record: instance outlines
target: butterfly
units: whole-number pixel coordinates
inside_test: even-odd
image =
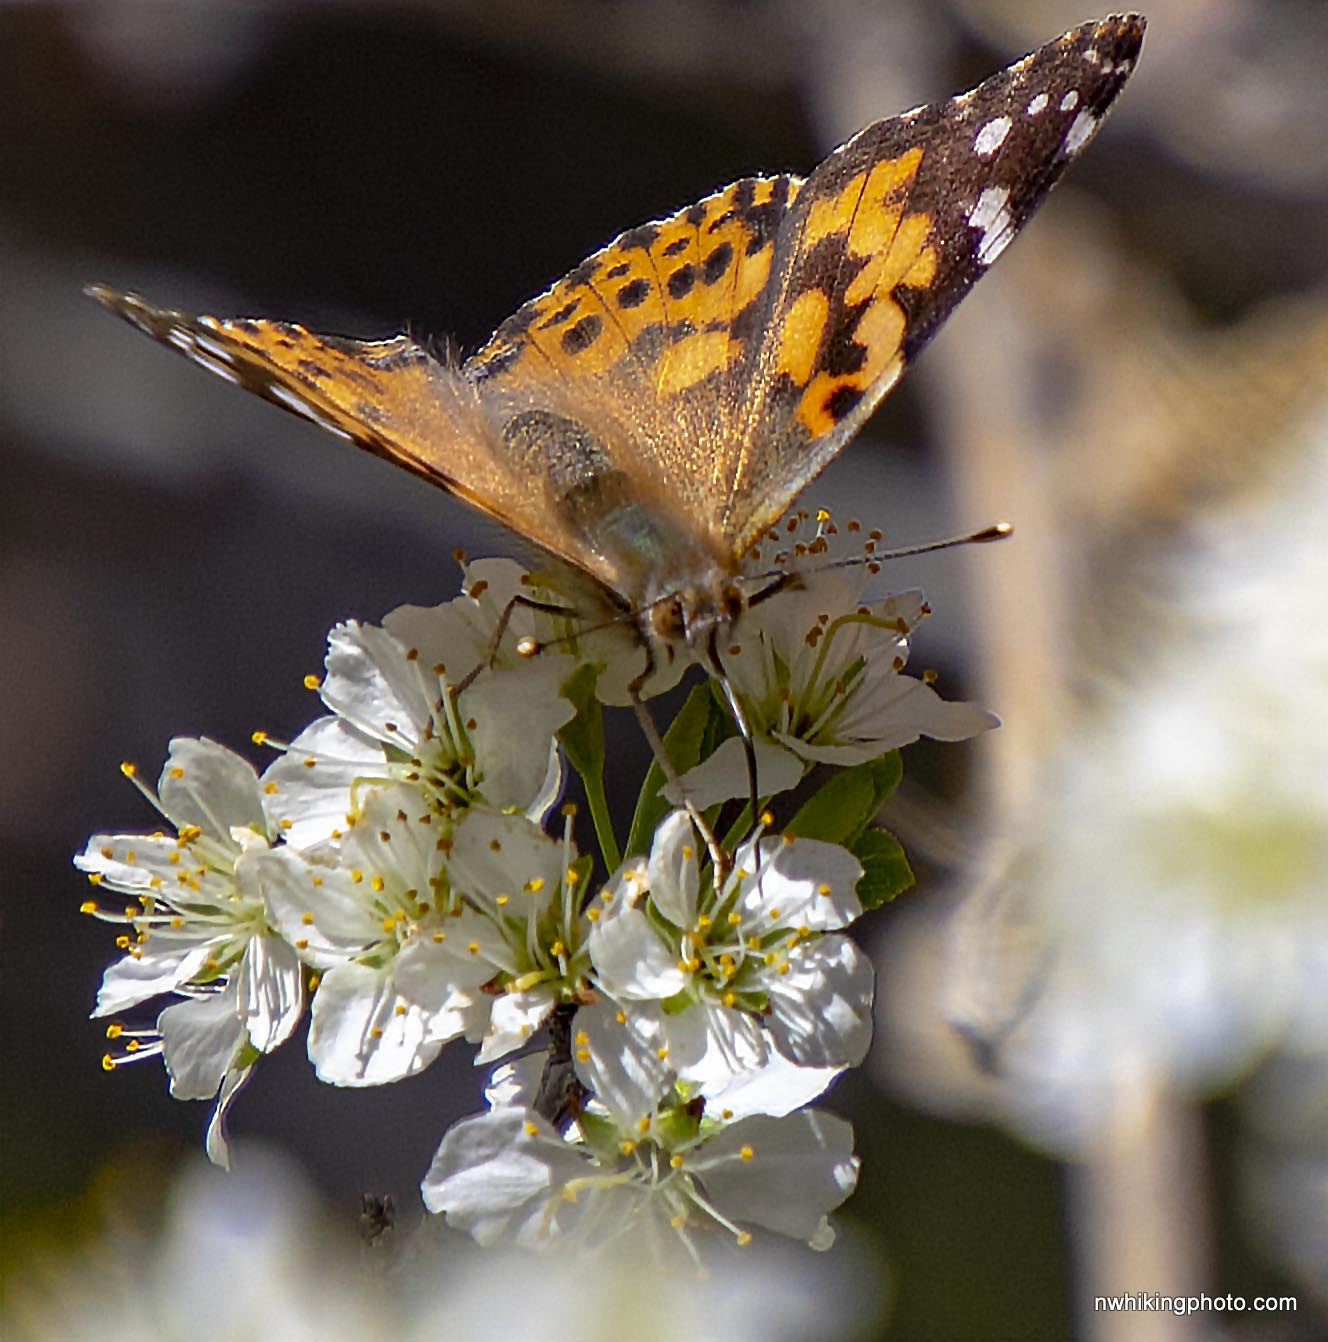
[[[739,574],[743,558],[803,489],[845,446],[975,281],[994,262],[1092,136],[1133,69],[1141,46],[1144,18],[1126,14],[1079,26],[964,94],[872,123],[833,152],[804,179],[788,174],[744,177],[671,216],[627,230],[501,324],[481,349],[459,365],[438,359],[408,336],[364,343],[265,318],[194,316],[100,284],[87,292],[120,316],[210,371],[458,495],[592,581],[621,619],[635,624],[651,665],[682,650],[723,677],[716,648],[752,599]]]

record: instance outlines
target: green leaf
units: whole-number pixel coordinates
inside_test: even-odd
[[[594,693],[600,667],[593,665],[581,665],[567,678],[559,692],[576,707],[576,716],[560,729],[557,735],[569,762],[582,780],[600,848],[606,866],[611,872],[620,864],[621,857],[612,826],[603,777],[605,754],[602,708]]]
[[[732,728],[727,712],[717,702],[707,682],[693,688],[683,706],[664,735],[663,740],[670,761],[680,776],[709,755]],[[658,761],[653,761],[638,798],[626,849],[627,856],[647,853],[655,830],[672,806],[660,793],[667,782]]]
[[[874,760],[836,772],[808,799],[785,828],[785,832],[794,836],[813,838],[836,843],[852,848],[855,840],[866,830],[883,801],[895,788],[902,777],[902,766],[898,751],[892,751]]]
[[[893,835],[883,829],[867,829],[848,846],[864,867],[864,873],[855,890],[865,911],[892,900],[899,894],[913,885],[915,878],[901,845]]]

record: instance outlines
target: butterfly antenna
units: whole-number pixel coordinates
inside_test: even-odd
[[[769,585],[756,592],[748,601],[748,605],[755,605],[799,582],[805,573],[847,568],[878,565],[886,561],[917,555],[932,553],[974,544],[983,544],[1003,540],[1013,535],[1014,529],[1010,522],[1000,521],[970,533],[825,562],[802,570],[771,570],[764,574],[754,575],[754,580],[769,579]]]

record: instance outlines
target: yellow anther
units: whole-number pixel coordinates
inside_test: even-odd
[[[360,884],[363,880],[363,872],[359,869],[351,869],[350,878],[353,884]]]
[[[88,876],[89,883],[95,886],[100,885],[103,879],[102,873],[94,872],[90,872]],[[95,908],[95,902],[90,907]]]
[[[832,893],[832,888],[827,884],[823,883],[817,886],[817,894],[828,898]]]
[[[97,901],[89,900],[83,902],[80,906],[80,913],[87,915],[93,914],[98,911]]]
[[[137,773],[137,767],[133,762],[125,761],[120,764],[120,769],[123,775],[129,778],[135,777]]]
[[[262,730],[257,730],[251,733],[251,740],[253,744],[260,746],[265,745],[268,739],[268,734]]]
[[[383,878],[379,875],[375,874],[370,880],[371,888],[376,892],[380,892],[384,889],[385,883]]]
[[[752,1239],[751,1232],[745,1231],[740,1231],[736,1237],[736,1244],[740,1247],[744,1247],[751,1243]]]
[[[173,766],[169,772],[169,776],[175,780],[184,776],[184,769],[179,766]]]
[[[312,673],[307,675],[303,679],[303,684],[305,688],[312,691],[320,689],[321,683],[321,678]]]
[[[113,1040],[120,1037],[123,1032],[123,1025],[119,1023],[113,1023],[107,1026],[105,1033],[106,1038]]]
[[[676,1169],[681,1168],[684,1163],[684,1159],[682,1155],[675,1153],[670,1158],[669,1164],[671,1168]]]
[[[105,1054],[101,1060],[101,1065],[104,1071],[109,1072],[114,1071],[117,1065],[114,1059],[109,1054]]]
[[[754,1157],[754,1149],[749,1145],[744,1145],[739,1152],[740,1159],[744,1161],[751,1161]]]
[[[533,894],[538,893],[544,888],[545,883],[542,877],[534,877],[526,882],[523,888],[525,892]]]
[[[527,1121],[524,1125],[525,1134],[531,1137],[538,1135],[538,1126],[532,1121]]]
[[[369,1033],[371,1038],[378,1039],[383,1036],[383,1030],[379,1027],[374,1026],[370,1029]]]

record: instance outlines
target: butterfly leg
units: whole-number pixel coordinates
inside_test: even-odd
[[[727,879],[731,865],[728,856],[724,853],[712,828],[699,809],[691,802],[669,757],[662,738],[640,694],[640,689],[655,669],[653,656],[647,648],[647,663],[645,669],[628,686],[629,695],[643,732],[670,788],[683,797],[683,803],[696,828],[703,838],[711,857],[715,888],[720,890]]]
[[[749,719],[718,654],[717,635],[712,632],[707,649],[708,669],[719,683],[742,741],[748,782],[751,823],[754,827],[758,822],[760,812],[759,801],[757,767],[754,742]],[[757,867],[759,871],[761,856],[759,842],[755,850]]]
[[[495,626],[485,657],[455,686],[453,691],[457,696],[470,687],[482,671],[492,667],[516,607],[520,606],[550,614],[575,616],[576,612],[569,608],[517,594],[506,603]],[[523,639],[518,645],[518,652],[524,656],[536,656],[544,645],[533,639]]]

